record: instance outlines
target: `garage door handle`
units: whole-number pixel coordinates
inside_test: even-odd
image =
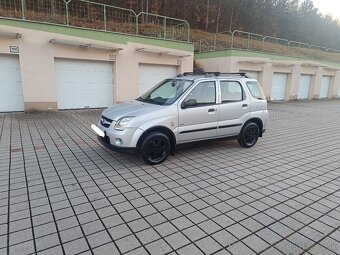
[[[215,112],[217,110],[213,108],[212,108],[207,111],[209,112]]]
[[[242,107],[245,108],[249,106],[247,104],[243,104]]]

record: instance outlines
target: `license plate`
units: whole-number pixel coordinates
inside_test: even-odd
[[[92,124],[91,127],[94,132],[98,135],[102,137],[105,137],[105,135],[104,131],[103,131],[98,127],[96,125]]]

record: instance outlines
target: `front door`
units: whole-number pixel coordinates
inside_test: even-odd
[[[206,82],[202,82],[196,85],[190,92],[183,101],[178,107],[179,115],[179,128],[178,141],[179,143],[184,142],[216,137],[217,133],[217,127],[219,112],[219,107],[217,104],[217,87],[215,81],[208,81]],[[184,102],[193,102],[188,106],[183,106]]]

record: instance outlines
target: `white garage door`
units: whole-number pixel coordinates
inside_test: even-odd
[[[320,99],[325,98],[329,97],[328,96],[328,94],[331,78],[330,76],[323,76],[321,85],[320,94]]]
[[[163,80],[174,76],[177,75],[177,66],[160,65],[140,64],[139,67],[139,95],[141,95]]]
[[[24,111],[24,103],[22,87],[20,67],[19,61],[19,57],[14,55],[0,55],[0,112],[20,111]]]
[[[303,99],[307,99],[309,98],[310,86],[312,78],[312,76],[310,75],[301,75],[299,85],[298,95],[298,99],[303,100]]]
[[[241,73],[246,73],[246,75],[257,80],[258,80],[259,76],[259,72],[255,71],[250,71],[240,70]]]
[[[55,59],[56,69],[56,73],[58,85],[58,109],[73,109],[106,107],[113,104],[113,73],[112,75],[113,64],[109,62],[87,61],[81,60],[77,60]]]
[[[284,100],[285,98],[285,92],[286,88],[287,80],[288,75],[286,74],[278,73],[274,73],[272,82],[271,95],[271,100],[275,101],[276,100]]]

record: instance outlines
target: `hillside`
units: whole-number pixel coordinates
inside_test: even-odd
[[[41,0],[26,0],[24,13],[21,9],[20,0],[10,1],[0,1],[0,16],[9,18],[22,19],[24,14],[26,20],[73,26],[107,31],[140,35],[173,40],[190,41],[195,44],[195,51],[202,52],[232,48],[293,56],[334,61],[340,61],[340,51],[329,47],[314,46],[310,43],[300,43],[288,37],[282,37],[288,39],[280,39],[273,37],[264,36],[270,33],[265,33],[261,35],[244,32],[234,32],[233,37],[231,32],[219,33],[213,32],[212,24],[219,25],[218,31],[228,15],[221,15],[228,12],[228,2],[232,7],[235,3],[227,0],[224,2],[211,0],[206,8],[207,14],[216,12],[216,2],[220,4],[217,13],[218,20],[210,18],[205,21],[205,26],[199,24],[198,20],[204,17],[203,13],[193,12],[194,17],[190,17],[191,8],[185,15],[179,11],[171,11],[173,7],[167,6],[169,2],[176,4],[178,0],[170,0],[167,2],[159,0],[146,0],[108,1],[100,0],[96,2],[72,0],[67,4],[62,0],[45,1]],[[137,13],[131,10],[151,11],[157,13],[172,14],[177,17],[188,18],[189,24],[184,20],[178,20],[149,13]],[[183,0],[182,6],[192,6],[195,10],[202,7],[202,0],[189,1]],[[233,25],[236,18],[235,14],[240,12],[235,10],[229,18]],[[126,9],[112,7],[108,5],[104,6],[98,2],[115,4]],[[242,28],[246,19],[236,23],[235,27]],[[258,23],[259,16],[246,16]],[[324,29],[323,33],[327,32],[332,35],[332,26],[328,29]],[[280,0],[292,6],[294,1]],[[306,0],[298,9],[300,9],[310,2]],[[288,31],[299,29],[298,24]],[[263,4],[273,0],[262,0]],[[253,25],[254,29],[262,26]],[[316,38],[326,39],[320,35]],[[276,26],[278,32],[281,26]],[[326,41],[330,45],[332,40]],[[248,2],[245,0],[240,0],[240,2]],[[65,13],[70,14],[65,17]],[[148,3],[148,7],[144,4]]]
[[[94,0],[97,2],[105,3],[125,8],[132,9],[137,13],[142,12],[147,12],[176,18],[183,19],[188,21],[192,29],[197,29],[212,33],[230,30],[239,30],[297,41],[329,48],[340,49],[340,21],[335,20],[331,17],[322,15],[319,10],[315,7],[312,0],[127,0],[123,1],[119,0]]]

